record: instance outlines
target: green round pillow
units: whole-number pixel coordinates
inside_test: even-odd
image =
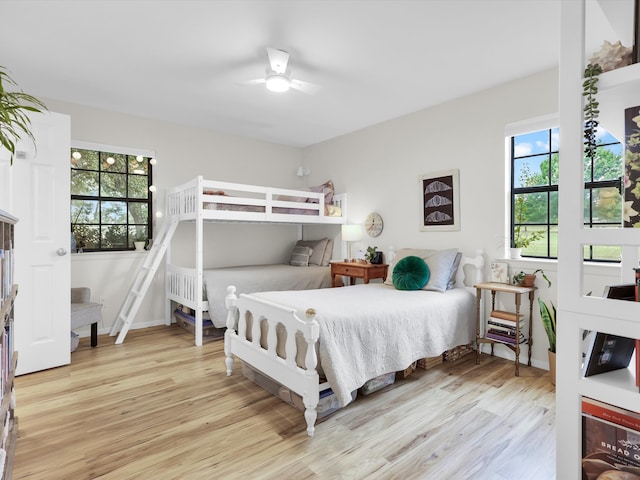
[[[424,259],[416,256],[408,256],[401,259],[393,268],[392,281],[396,289],[401,290],[418,290],[424,287],[427,283],[430,277],[430,270]]]

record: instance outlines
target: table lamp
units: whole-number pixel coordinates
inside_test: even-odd
[[[360,225],[356,224],[346,224],[341,226],[341,236],[343,241],[347,242],[348,260],[350,262],[352,258],[351,253],[351,243],[356,241],[360,241],[362,237],[362,229]]]

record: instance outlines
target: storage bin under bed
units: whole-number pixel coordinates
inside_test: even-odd
[[[304,412],[305,408],[302,397],[296,393],[278,383],[278,382],[251,366],[242,361],[242,371],[244,376],[260,387],[302,412]],[[340,406],[335,393],[329,388],[320,392],[319,402],[316,408],[317,418],[319,420],[324,418],[338,410]],[[352,402],[357,397],[357,391],[352,391]]]

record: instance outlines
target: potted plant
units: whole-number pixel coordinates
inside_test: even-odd
[[[369,263],[374,264],[378,264],[382,263],[382,259],[381,258],[382,252],[377,252],[377,247],[373,246],[374,247],[368,246],[365,254],[365,258],[368,262]]]
[[[533,287],[535,284],[536,274],[540,273],[547,283],[549,288],[551,286],[551,282],[542,269],[537,269],[533,272],[527,275],[525,272],[521,271],[513,276],[513,283],[521,286],[528,287]]]
[[[44,103],[32,96],[27,94],[20,90],[17,84],[10,76],[5,67],[0,66],[0,144],[10,152],[10,162],[12,165],[16,150],[16,143],[25,135],[35,144],[35,139],[30,129],[31,120],[28,115],[31,112],[40,113],[47,108]],[[10,92],[6,90],[7,86],[14,87],[18,90]]]
[[[584,128],[584,135],[585,143],[584,152],[586,156],[592,163],[595,158],[597,144],[596,135],[596,130],[599,124],[598,118],[599,112],[599,102],[595,99],[598,92],[598,86],[599,76],[603,71],[602,67],[597,63],[589,63],[585,69],[584,73],[583,90],[583,95],[585,99],[583,112],[585,117]]]
[[[555,386],[556,358],[556,306],[550,301],[551,308],[542,299],[538,299],[542,321],[545,330],[549,341],[548,358],[549,356],[549,368],[551,381]]]
[[[146,235],[143,233],[138,233],[134,238],[134,246],[136,251],[142,251],[145,249],[147,238],[146,240]]]

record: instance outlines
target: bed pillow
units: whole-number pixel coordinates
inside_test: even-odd
[[[290,256],[289,264],[293,266],[308,266],[310,257],[312,254],[312,249],[306,246],[295,246]]]
[[[275,198],[276,200],[300,203],[306,203],[308,199],[308,197],[295,196],[283,195],[276,195]]]
[[[421,290],[427,283],[430,276],[430,271],[426,261],[417,256],[408,256],[401,259],[395,266],[392,281],[395,288],[399,290]]]
[[[328,181],[321,185],[309,187],[309,191],[320,193],[324,193],[325,199],[325,205],[330,205],[332,202],[334,191],[334,185],[332,180],[328,180]],[[319,203],[314,199],[308,199],[307,202],[310,203]]]
[[[301,246],[308,247],[312,250],[312,254],[310,256],[308,264],[311,265],[322,265],[323,263],[324,253],[328,242],[328,238],[324,238],[319,240],[299,240],[296,244],[296,246]]]
[[[458,270],[462,256],[462,252],[458,252],[455,257],[454,261],[452,265],[449,280],[447,286],[447,290],[454,288],[456,283],[456,278]]]
[[[430,277],[428,283],[422,288],[425,290],[431,290],[441,292],[446,291],[452,274],[453,263],[458,252],[457,249],[436,250],[430,249],[399,249],[393,263],[389,268],[389,272],[387,278],[384,283],[388,285],[393,285],[393,272],[395,267],[402,258],[413,255],[422,258],[428,264],[430,271]]]
[[[332,239],[327,239],[327,243],[324,254],[322,262],[322,266],[328,266],[330,265],[330,261],[333,255],[334,240]]]

